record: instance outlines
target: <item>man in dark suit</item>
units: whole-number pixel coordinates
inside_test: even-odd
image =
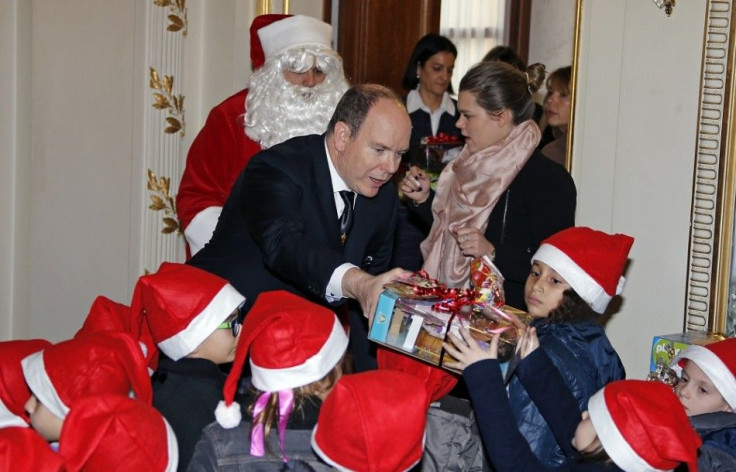
[[[388,271],[397,215],[397,191],[390,179],[408,148],[411,131],[410,119],[400,99],[389,89],[376,85],[359,85],[348,90],[338,104],[325,134],[294,138],[256,154],[238,178],[226,203],[211,240],[189,263],[225,278],[246,297],[246,305],[251,306],[262,291],[285,289],[334,308],[351,299],[359,303],[365,317],[350,309],[351,343],[357,370],[366,370],[376,365],[369,355],[366,318],[372,315],[383,284],[410,275],[399,268]],[[353,221],[341,235],[341,218]],[[353,195],[341,196],[341,191],[352,191]]]

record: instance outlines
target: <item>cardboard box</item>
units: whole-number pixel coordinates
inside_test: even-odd
[[[437,300],[427,300],[403,298],[394,291],[387,289],[380,296],[369,333],[370,340],[420,359],[431,364],[444,367],[444,363],[455,361],[444,350],[442,346],[448,331],[460,338],[459,327],[466,327],[479,344],[487,348],[492,335],[488,330],[498,328],[509,327],[502,335],[499,357],[503,357],[505,350],[510,356],[519,334],[516,326],[491,311],[465,307],[460,316],[454,316],[449,313],[439,312],[432,309]],[[525,325],[530,322],[531,316],[520,310],[505,306],[500,309],[508,315],[515,317]]]
[[[665,335],[654,336],[652,345],[650,361],[650,372],[654,372],[657,368],[658,364],[668,366],[674,357],[682,350],[693,344],[698,345],[705,345],[725,339],[722,334],[699,331],[688,331],[690,332],[677,333]]]

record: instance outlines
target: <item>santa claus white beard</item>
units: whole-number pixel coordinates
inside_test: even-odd
[[[348,86],[340,74],[336,77],[328,75],[322,83],[310,88],[292,84],[286,80],[280,70],[266,70],[262,68],[255,72],[251,78],[246,103],[245,129],[247,135],[265,149],[296,136],[324,133],[336,106]]]

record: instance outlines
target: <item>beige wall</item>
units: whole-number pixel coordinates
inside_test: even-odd
[[[148,66],[141,59],[140,13],[147,1],[123,2],[111,0],[5,0],[0,7],[0,145],[0,338],[40,336],[59,341],[75,333],[95,295],[102,294],[127,303],[140,268],[135,264],[141,243],[137,231],[140,203],[144,197],[137,144],[142,104],[149,92],[144,86]],[[585,35],[580,74],[583,82],[577,120],[574,175],[579,191],[578,223],[606,230],[624,232],[636,236],[623,306],[607,327],[633,378],[646,374],[651,336],[682,330],[683,324],[685,278],[704,8],[703,2],[679,2],[671,19],[649,2],[634,1],[600,2],[585,0]],[[249,72],[247,27],[255,10],[255,0],[191,0],[183,85],[187,108],[186,149],[212,106],[243,86]],[[308,12],[321,10],[321,0],[311,0]],[[292,0],[293,11],[305,3]]]

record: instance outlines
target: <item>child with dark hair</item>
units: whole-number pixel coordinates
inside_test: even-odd
[[[221,398],[226,376],[220,366],[233,361],[244,314],[241,309],[246,299],[227,280],[198,268],[184,264],[164,262],[155,273],[140,277],[136,285],[131,306],[131,316],[144,318],[147,329],[161,354],[157,369],[152,378],[153,392],[153,405],[166,419],[176,434],[179,450],[178,471],[185,470],[204,427],[215,420],[213,411]]]
[[[634,380],[620,380],[609,383],[591,396],[581,416],[579,406],[544,349],[538,349],[540,343],[534,328],[530,328],[520,342],[518,374],[569,460],[559,465],[544,463],[534,453],[519,431],[506,394],[498,360],[498,335],[493,337],[489,350],[483,350],[465,329],[460,330],[462,340],[450,335],[451,344],[445,343],[447,351],[459,361],[453,365],[461,369],[469,389],[489,459],[497,472],[586,471],[606,471],[647,472],[680,469],[684,463],[690,472],[698,471],[698,450],[702,441],[693,429],[671,388],[663,383]]]
[[[611,235],[584,227],[573,227],[559,232],[544,240],[532,259],[532,267],[525,285],[524,294],[528,312],[536,318],[531,325],[536,328],[542,349],[549,357],[578,403],[579,411],[586,411],[589,398],[608,383],[625,378],[625,369],[596,317],[604,312],[612,297],[621,293],[624,285],[623,270],[634,238],[620,234]],[[510,406],[517,420],[519,429],[540,461],[547,466],[557,466],[569,460],[555,436],[516,372],[512,370],[507,376]]]

